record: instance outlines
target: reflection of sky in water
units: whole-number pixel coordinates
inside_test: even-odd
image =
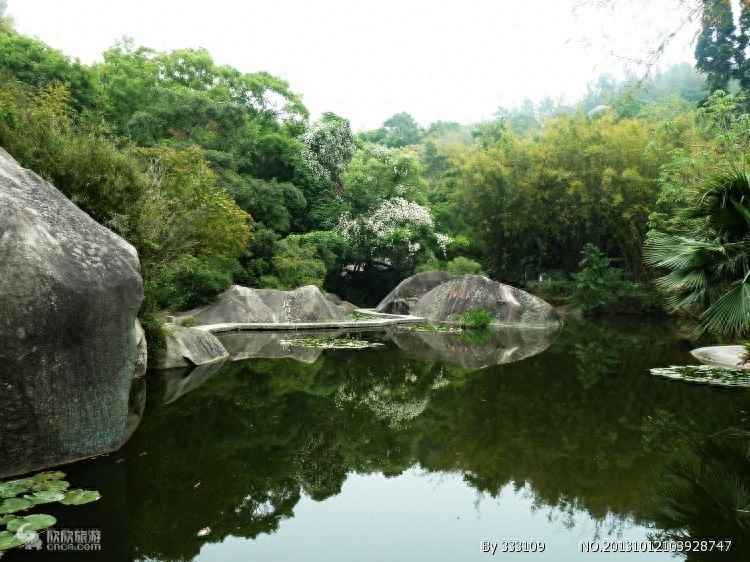
[[[502,539],[545,540],[545,553],[496,553],[497,559],[539,559],[556,561],[606,559],[636,560],[645,557],[654,562],[674,560],[668,553],[645,553],[595,554],[579,552],[579,542],[585,540],[629,540],[644,539],[648,530],[627,519],[620,520],[610,516],[598,522],[582,511],[574,510],[572,514],[545,506],[535,509],[533,499],[527,487],[515,492],[512,485],[506,485],[497,498],[479,494],[462,481],[461,475],[428,473],[412,468],[396,478],[387,478],[379,474],[367,475],[350,474],[341,493],[322,502],[316,502],[304,496],[294,509],[294,518],[282,521],[278,533],[260,536],[254,541],[229,537],[223,543],[206,545],[196,559],[201,562],[237,560],[290,561],[463,561],[492,559],[492,555],[482,552],[482,540],[498,541]]]

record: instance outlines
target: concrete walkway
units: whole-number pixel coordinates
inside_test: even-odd
[[[303,323],[227,323],[193,326],[193,328],[213,333],[218,333],[238,331],[279,331],[288,330],[292,331],[315,330],[360,329],[378,328],[397,325],[425,323],[425,318],[407,315],[399,315],[380,313],[370,309],[358,309],[354,312],[379,317],[373,320],[349,321],[309,322]]]

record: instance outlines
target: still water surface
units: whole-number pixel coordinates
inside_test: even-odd
[[[688,438],[742,425],[750,400],[749,391],[709,387],[652,377],[649,367],[692,363],[689,344],[678,340],[672,323],[623,320],[571,323],[546,341],[498,335],[453,338],[439,345],[407,334],[366,333],[386,346],[367,350],[327,350],[293,358],[249,359],[226,364],[214,373],[193,378],[150,373],[146,414],[133,438],[120,453],[67,468],[72,484],[102,491],[100,502],[60,512],[58,526],[102,529],[102,553],[55,554],[55,560],[161,560],[465,561],[493,559],[568,560],[674,560],[669,553],[586,554],[579,551],[581,541],[639,540],[659,531],[649,515],[666,474],[667,458],[689,454]],[[512,539],[544,542],[544,553],[483,553],[483,544]],[[263,355],[266,342],[233,340],[227,346],[252,350],[245,355]],[[8,559],[41,560],[46,554],[15,552]],[[737,550],[716,559],[739,560],[746,556]],[[195,537],[206,526],[212,529],[206,540]],[[732,537],[741,549],[746,535]]]

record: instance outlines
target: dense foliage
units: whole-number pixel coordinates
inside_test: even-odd
[[[146,287],[146,311],[192,307],[207,302],[232,283],[283,289],[311,283],[359,304],[374,304],[397,282],[416,271],[443,269],[457,274],[476,273],[529,287],[540,280],[556,280],[564,300],[589,312],[607,311],[626,294],[636,300],[657,294],[647,287],[670,262],[650,256],[644,264],[642,250],[650,231],[670,236],[706,238],[713,235],[700,224],[701,190],[711,178],[744,169],[749,137],[743,99],[707,91],[705,77],[684,64],[652,77],[637,90],[635,77],[622,83],[606,75],[593,82],[578,105],[564,106],[551,100],[498,109],[494,120],[470,126],[440,121],[423,128],[407,111],[389,117],[379,129],[353,134],[348,119],[329,112],[312,121],[299,95],[283,80],[266,72],[247,72],[216,64],[204,48],[159,52],[124,38],[104,53],[102,62],[89,67],[14,31],[11,22],[3,19],[0,28],[0,144],[24,165],[48,179],[88,213],[132,242],[140,252]],[[736,24],[727,19],[727,1],[705,2],[704,27],[696,48],[697,68],[707,74],[709,89],[729,82],[741,88],[748,13],[744,7]],[[723,276],[708,292],[718,295],[744,271],[734,259],[735,278],[719,263]],[[732,62],[729,74],[720,68],[720,58]],[[695,210],[689,220],[677,211],[687,207]]]

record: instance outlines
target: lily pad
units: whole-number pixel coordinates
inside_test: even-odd
[[[29,488],[36,482],[32,477],[26,477],[24,478],[11,480],[1,483],[6,484],[23,485]]]
[[[0,525],[6,525],[11,521],[17,518],[15,515],[9,514],[8,515],[0,516]]]
[[[66,489],[70,486],[69,482],[62,480],[52,480],[48,481],[45,481],[34,485],[32,488],[35,491],[61,491]]]
[[[24,543],[16,538],[14,533],[6,531],[2,531],[0,534],[0,552],[13,548],[20,546]]]
[[[23,482],[19,483],[17,482],[7,482],[3,483],[0,483],[0,498],[11,498],[23,493],[27,492],[31,486],[31,484],[27,485]]]
[[[92,502],[97,500],[101,497],[98,491],[84,490],[71,490],[66,493],[64,499],[60,503],[67,505],[80,505]]]
[[[33,514],[23,517],[19,517],[10,523],[8,525],[8,531],[15,532],[20,529],[23,532],[37,531],[38,530],[46,529],[54,525],[58,521],[55,517],[45,514]]]
[[[35,492],[33,495],[27,495],[23,497],[29,500],[35,505],[56,502],[63,500],[65,498],[65,494],[60,491],[51,491],[44,490]]]
[[[739,387],[750,387],[750,374],[745,370],[738,370],[725,367],[709,365],[685,365],[681,366],[673,366],[661,368],[653,368],[649,370],[652,374],[674,379],[683,380],[689,382],[696,382],[722,386]]]
[[[29,500],[21,498],[6,498],[0,505],[0,515],[12,513],[26,509],[27,509],[33,505]]]
[[[345,338],[305,338],[307,339],[287,340],[281,340],[280,343],[286,345],[327,349],[360,349],[372,347],[379,347],[385,344],[371,342],[364,340],[360,340]]]
[[[46,472],[42,472],[37,474],[32,477],[35,482],[45,482],[53,480],[61,480],[66,477],[65,473],[58,471],[48,471]]]

